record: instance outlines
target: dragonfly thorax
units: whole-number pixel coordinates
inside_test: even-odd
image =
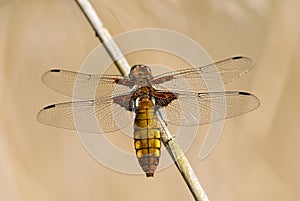
[[[149,86],[143,86],[139,87],[136,91],[134,96],[136,97],[136,103],[141,102],[148,101],[152,102],[154,101],[152,95],[153,92],[153,88]]]
[[[136,92],[136,93],[140,100],[141,99],[150,99],[152,91],[151,89],[152,89],[151,87],[147,86],[142,86],[138,88]]]

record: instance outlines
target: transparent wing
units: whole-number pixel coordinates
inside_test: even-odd
[[[183,90],[193,90],[197,91],[202,90],[208,90],[206,83],[210,83],[210,89],[217,87],[220,83],[216,82],[220,77],[224,84],[225,84],[234,80],[238,78],[247,72],[252,68],[254,64],[252,60],[246,57],[240,56],[236,56],[204,66],[196,68],[185,69],[176,71],[168,72],[154,77],[153,82],[157,87],[158,89]]]
[[[159,110],[166,122],[177,125],[186,126],[202,125],[237,116],[247,113],[259,107],[260,103],[258,98],[250,93],[234,91],[227,91],[225,92],[199,93],[186,92],[182,92],[174,93],[178,98],[174,100],[165,107],[160,108]]]
[[[43,74],[42,79],[43,83],[50,88],[62,94],[79,99],[91,99],[98,98],[116,93],[125,92],[129,90],[129,87],[122,85],[117,85],[118,81],[124,77],[117,75],[101,75],[95,74],[93,75],[57,69],[53,69]]]
[[[129,98],[132,94],[124,94],[116,97],[108,96],[104,97],[94,100],[90,100],[73,102],[61,103],[48,106],[39,111],[37,116],[37,120],[41,123],[51,126],[62,128],[87,132],[92,133],[105,133],[115,131],[125,127],[132,122],[132,113],[129,111],[131,106]]]

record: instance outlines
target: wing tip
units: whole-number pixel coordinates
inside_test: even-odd
[[[244,63],[247,64],[245,68],[246,68],[244,72],[240,74],[240,76],[248,72],[255,66],[255,62],[250,58],[245,56],[239,55],[237,56],[235,56],[230,59],[233,60],[239,60]]]
[[[256,99],[256,107],[252,110],[254,110],[260,107],[261,103],[259,99],[256,95],[246,92],[243,92],[239,91],[238,93],[241,95],[247,96],[251,96],[252,98]]]

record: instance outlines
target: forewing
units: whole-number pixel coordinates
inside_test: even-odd
[[[159,110],[166,122],[177,125],[186,126],[202,125],[233,117],[241,115],[249,112],[259,107],[260,103],[257,97],[249,93],[244,92],[232,91],[228,91],[224,92],[200,93],[182,92],[174,93],[177,97],[164,107],[161,107]],[[164,102],[162,101],[156,101],[159,102]]]
[[[250,70],[254,65],[253,61],[249,58],[241,56],[236,56],[220,61],[205,66],[175,71],[170,72],[162,74],[158,76],[154,77],[153,82],[158,89],[181,90],[192,90],[196,91],[203,90],[208,90],[208,88],[211,90],[217,88],[221,84],[225,84],[234,80],[238,78]]]
[[[43,74],[42,79],[45,85],[54,90],[62,94],[79,99],[91,99],[98,98],[110,95],[116,93],[125,92],[129,90],[129,87],[122,85],[118,85],[119,80],[123,79],[124,77],[117,75],[110,75],[86,74],[70,71],[57,69],[53,69]]]
[[[73,102],[61,103],[48,106],[39,111],[37,117],[38,121],[44,124],[51,126],[68,129],[82,131],[92,133],[105,133],[115,131],[125,127],[132,122],[132,115],[129,107],[131,106],[129,98],[131,94],[125,94],[115,97],[108,96],[93,100],[81,101]],[[115,100],[117,100],[117,104]]]

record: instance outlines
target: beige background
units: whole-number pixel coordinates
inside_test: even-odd
[[[260,98],[262,106],[254,112],[227,121],[219,144],[209,157],[201,161],[197,159],[204,132],[200,129],[198,136],[187,155],[211,201],[290,201],[299,200],[300,168],[299,153],[300,149],[299,120],[300,106],[300,97],[298,92],[300,76],[299,38],[300,24],[300,2],[296,0],[239,0],[183,1],[176,0],[156,1],[101,1],[93,0],[93,4],[105,24],[113,35],[139,28],[153,27],[170,29],[185,34],[203,46],[215,61],[234,55],[247,55],[255,60],[257,66],[250,72],[226,88],[253,92]],[[45,1],[37,0],[0,0],[0,189],[0,201],[16,201],[115,200],[145,201],[152,200],[194,200],[174,165],[167,169],[156,174],[154,179],[146,179],[144,175],[138,176],[118,173],[102,166],[93,159],[82,146],[75,132],[45,126],[38,123],[35,116],[39,109],[48,104],[70,100],[70,98],[56,93],[43,85],[40,79],[42,73],[50,68],[57,67],[76,71],[90,51],[98,45],[98,40],[94,37],[94,33],[74,1],[60,0]],[[131,56],[130,63],[147,61],[147,55],[140,55],[138,59]]]

